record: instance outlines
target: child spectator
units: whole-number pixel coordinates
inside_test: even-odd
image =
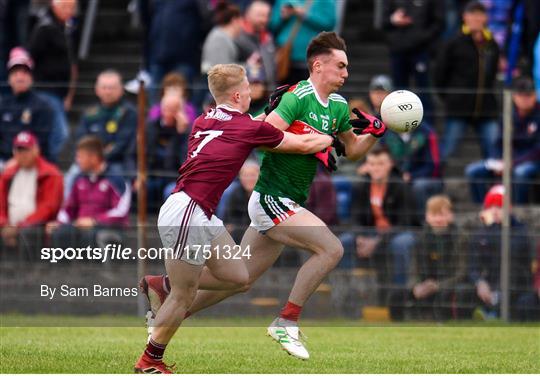
[[[94,245],[102,247],[113,241],[118,242],[121,238],[122,227],[127,226],[131,199],[131,191],[129,185],[119,176],[111,173],[105,158],[105,152],[102,141],[95,136],[85,136],[77,143],[76,159],[82,173],[75,179],[73,186],[57,218],[57,222],[48,223],[48,232],[52,234],[53,244],[58,247],[66,247]]]
[[[392,319],[401,320],[407,316],[405,308],[412,308],[411,317],[433,320],[446,320],[452,318],[455,305],[455,291],[457,284],[463,280],[466,272],[464,239],[453,223],[452,203],[448,197],[442,195],[438,195],[430,198],[427,202],[423,229],[417,240],[409,285],[409,289],[402,291],[398,291],[392,295],[390,308]]]

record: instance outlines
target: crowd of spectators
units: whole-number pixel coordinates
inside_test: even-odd
[[[534,0],[448,1],[452,10],[433,0],[384,0],[382,30],[388,45],[389,75],[379,74],[372,78],[365,98],[349,97],[351,109],[356,107],[379,116],[382,100],[395,89],[412,89],[419,93],[425,109],[424,123],[413,134],[388,133],[359,166],[340,165],[341,177],[319,168],[306,206],[330,226],[337,227],[346,252],[339,268],[375,269],[380,288],[379,302],[389,306],[393,319],[428,316],[438,319],[477,316],[488,318],[499,314],[499,244],[503,196],[500,185],[503,168],[500,87],[505,84],[512,89],[513,121],[512,202],[524,206],[538,195],[540,172],[540,7]],[[85,110],[77,126],[68,123],[78,84],[77,51],[81,5],[75,0],[26,1],[0,0],[0,220],[2,249],[20,249],[30,258],[35,257],[29,244],[48,243],[58,246],[87,243],[99,245],[122,241],[124,227],[128,225],[132,198],[141,188],[136,173],[136,141],[137,114],[130,94],[138,90],[138,81],[124,82],[121,72],[107,67],[95,77],[96,103]],[[206,71],[217,63],[239,63],[246,67],[251,88],[251,115],[259,115],[275,85],[296,82],[309,76],[304,55],[308,42],[318,33],[341,25],[337,1],[296,0],[204,1],[133,0],[142,28],[142,65],[138,77],[150,87],[146,126],[149,209],[155,212],[173,186],[178,168],[186,157],[187,141],[193,121],[213,104],[206,85]],[[514,317],[529,319],[539,314],[540,299],[540,271],[532,268],[540,263],[540,253],[533,255],[534,241],[524,225],[512,217],[512,300]],[[445,171],[469,129],[473,129],[479,142],[482,160],[475,161],[465,156],[469,163],[462,177],[470,184],[470,201],[481,206],[479,223],[464,232],[458,227],[452,199],[445,195]],[[254,153],[223,197],[218,212],[238,242],[249,223],[247,201],[258,176],[258,154]],[[58,168],[61,154],[76,154],[63,173]],[[279,55],[289,61],[284,71]],[[450,9],[461,16],[452,20]]]

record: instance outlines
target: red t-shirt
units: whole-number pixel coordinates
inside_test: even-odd
[[[200,116],[195,121],[188,142],[188,152],[187,159],[180,168],[176,186],[172,193],[183,191],[187,194],[205,211],[206,215],[210,218],[214,212],[224,191],[234,179],[245,161],[253,149],[262,146],[273,148],[277,147],[282,141],[284,136],[283,132],[268,123],[254,120],[248,115],[225,106],[219,106]]]

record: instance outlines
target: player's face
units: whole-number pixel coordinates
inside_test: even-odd
[[[251,98],[251,91],[249,83],[246,76],[242,83],[238,87],[234,94],[234,99],[238,106],[239,104],[239,110],[243,113],[248,111],[250,106]]]
[[[324,83],[333,91],[338,91],[343,85],[348,76],[348,61],[346,53],[340,50],[332,50],[332,54],[321,56],[319,65],[314,68],[319,69]]]
[[[389,178],[393,165],[392,161],[389,155],[384,153],[377,155],[368,155],[367,160],[367,166],[368,172],[372,180],[378,182],[387,180]]]

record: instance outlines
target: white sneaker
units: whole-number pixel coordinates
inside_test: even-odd
[[[309,353],[300,339],[301,335],[305,339],[306,337],[302,335],[296,322],[280,318],[276,318],[267,329],[267,334],[280,344],[284,350],[293,356],[303,360],[309,359]]]

